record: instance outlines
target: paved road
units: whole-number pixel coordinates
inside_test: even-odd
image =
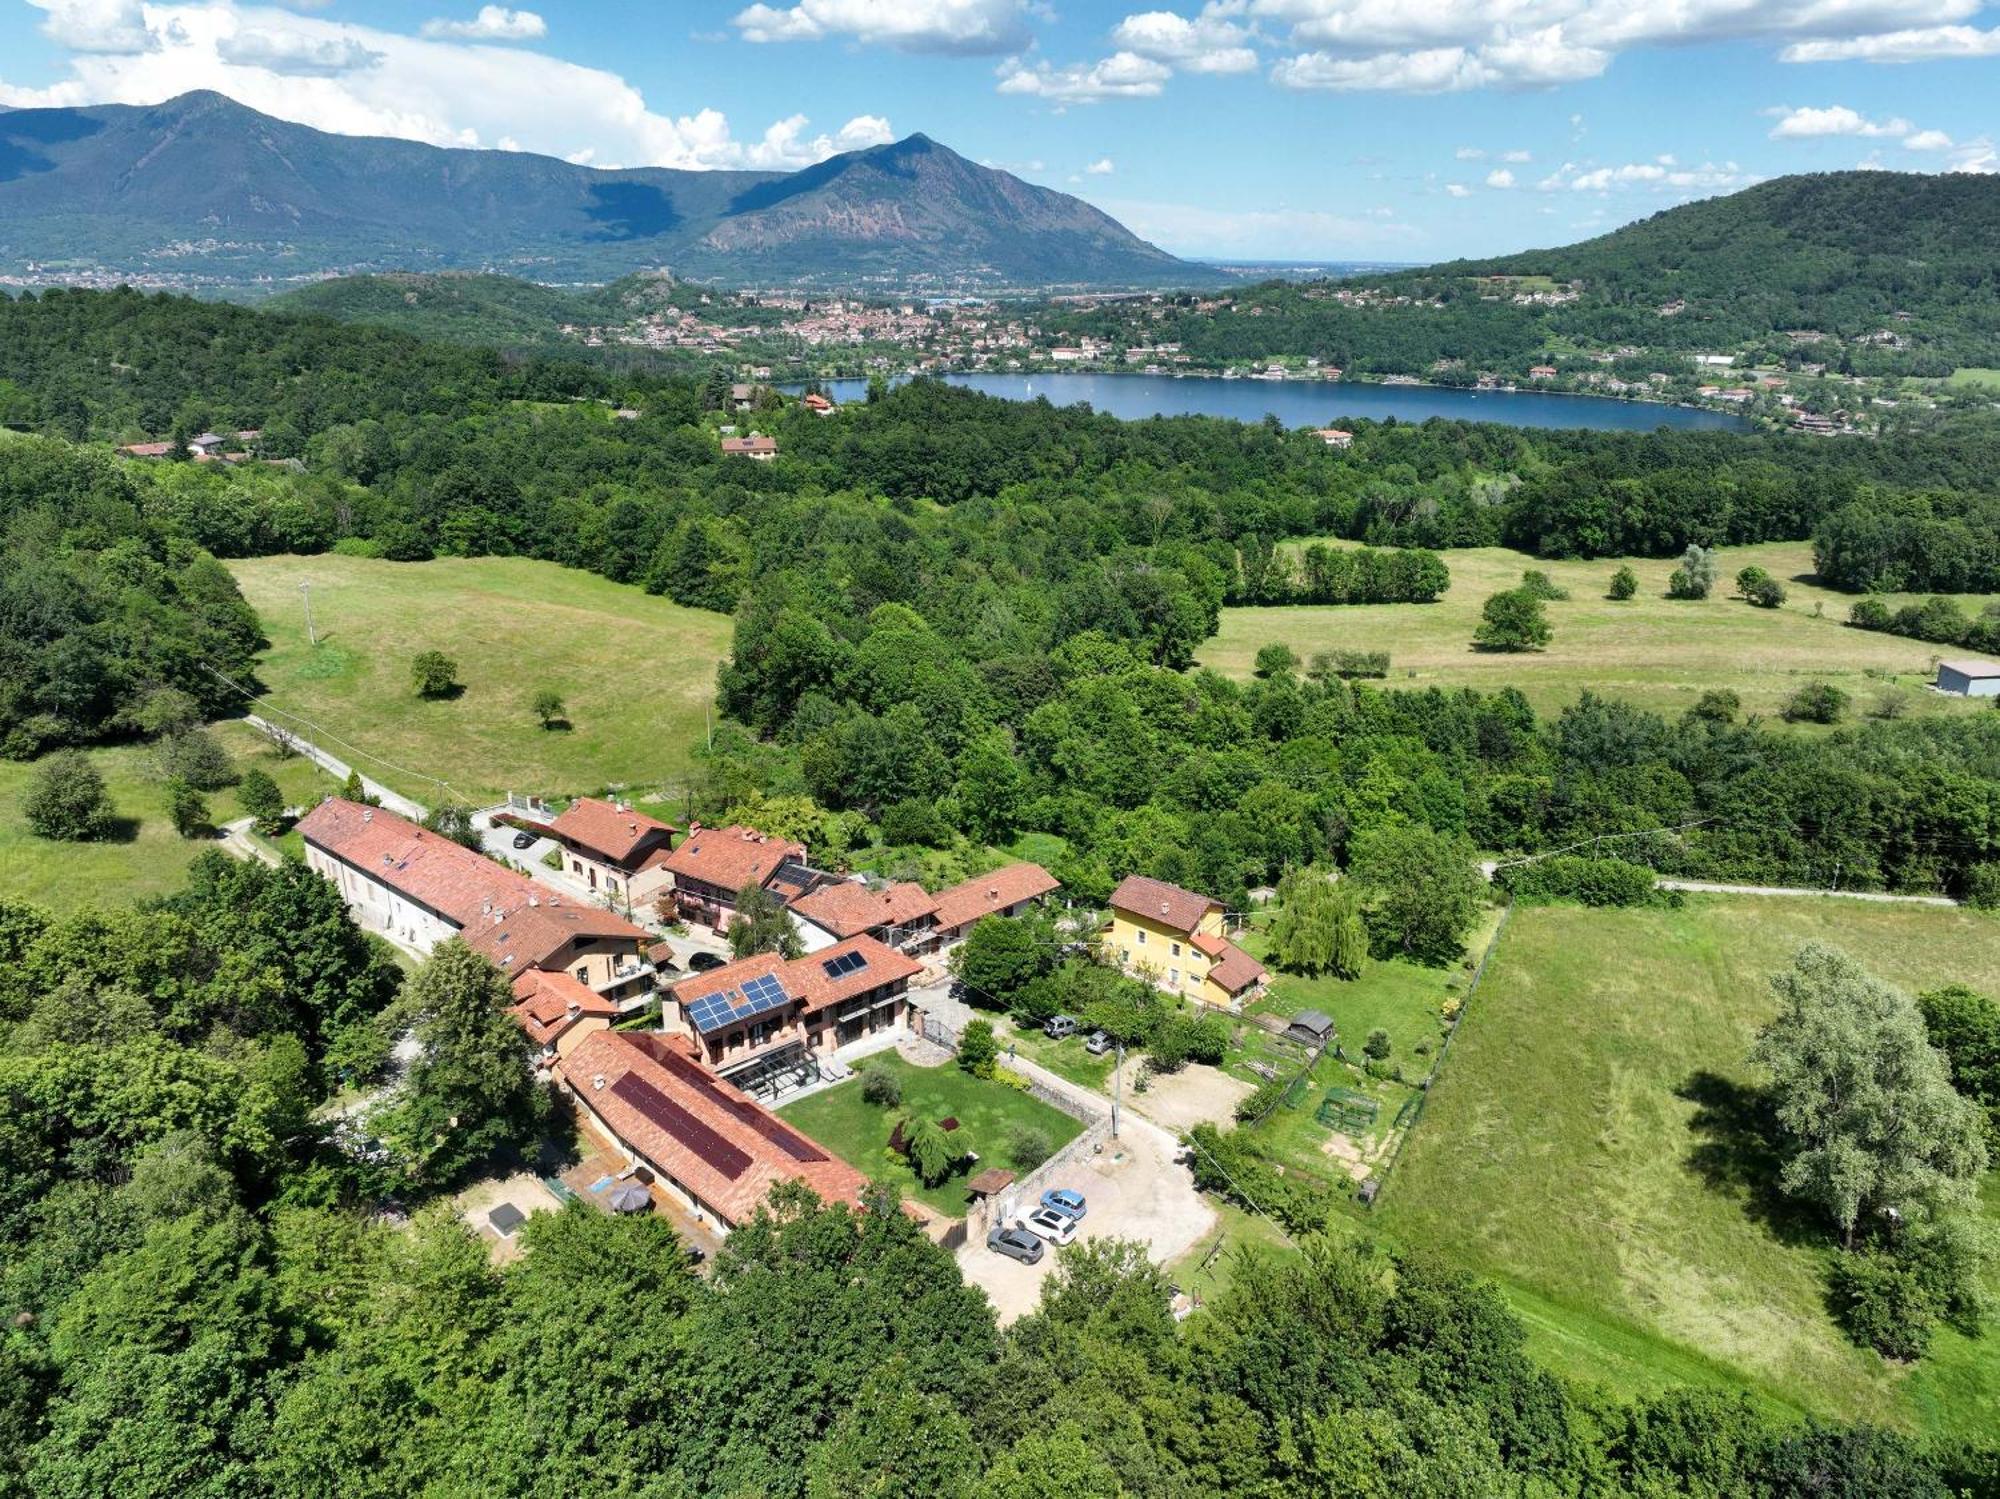
[[[1961,903],[1946,896],[1901,894],[1865,890],[1744,884],[1657,878],[1655,888],[1688,892],[1777,897],[1822,897],[1859,900],[1882,903],[1955,907]],[[1479,867],[1486,880],[1492,881],[1499,866],[1495,860],[1481,861]]]
[[[281,734],[303,755],[343,782],[354,769],[350,764],[302,736],[297,729],[288,724],[272,721],[253,713],[245,716],[248,723],[267,733]],[[421,821],[428,812],[425,806],[364,775],[360,779],[364,790],[384,807],[412,820]]]

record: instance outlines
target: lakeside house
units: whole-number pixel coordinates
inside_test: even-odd
[[[330,796],[299,821],[307,865],[338,888],[356,922],[425,956],[449,938],[459,937],[512,978],[530,969],[564,972],[622,1012],[643,1007],[653,996],[655,968],[641,950],[650,940],[644,931],[608,910],[565,898],[485,856],[386,810]]]
[[[760,462],[773,461],[779,452],[775,438],[762,434],[753,432],[746,436],[725,436],[721,438],[721,451],[724,456],[737,456]]]
[[[1353,439],[1353,432],[1343,429],[1328,428],[1312,430],[1311,435],[1329,447],[1345,450],[1351,446]]]
[[[562,847],[565,869],[592,889],[634,905],[647,904],[673,887],[667,863],[677,827],[633,810],[628,803],[584,797],[576,799],[545,831]]]
[[[1261,993],[1269,977],[1266,969],[1224,935],[1224,907],[1214,899],[1159,880],[1133,875],[1123,880],[1109,899],[1110,919],[1102,933],[1104,944],[1127,971],[1171,993],[1237,1012]]]

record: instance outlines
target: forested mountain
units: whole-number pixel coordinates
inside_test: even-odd
[[[794,174],[639,168],[603,171],[525,152],[437,148],[409,141],[333,135],[266,116],[212,92],[192,92],[158,105],[11,110],[0,116],[0,265],[63,261],[80,269],[205,275],[226,283],[328,270],[532,267],[538,279],[609,279],[646,266],[749,283],[799,279],[840,286],[873,277],[889,284],[1213,284],[1220,274],[1167,256],[1084,202],[972,163],[924,136],[840,155]]]

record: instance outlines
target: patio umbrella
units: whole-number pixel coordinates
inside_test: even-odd
[[[608,1198],[608,1206],[614,1213],[629,1214],[649,1211],[653,1205],[650,1195],[644,1187],[633,1184],[628,1184],[615,1189]]]

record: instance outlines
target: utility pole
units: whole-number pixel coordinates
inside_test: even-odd
[[[1122,1079],[1123,1045],[1121,1041],[1116,1044],[1116,1064],[1114,1068],[1114,1095],[1111,1114],[1111,1125],[1110,1134],[1113,1139],[1118,1138],[1120,1109],[1122,1101]]]
[[[316,646],[316,632],[310,602],[310,580],[301,582],[299,586],[304,600],[304,606],[306,625],[308,632],[309,645]]]

